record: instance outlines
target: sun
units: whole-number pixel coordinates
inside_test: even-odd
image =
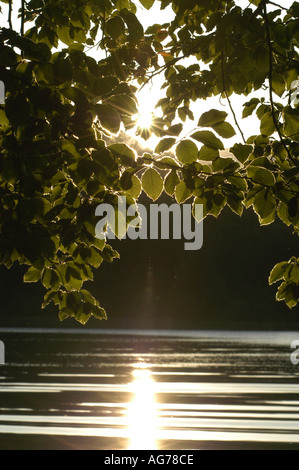
[[[143,111],[142,108],[137,116],[136,123],[137,128],[143,130],[148,130],[152,127],[154,116],[155,115],[151,112],[145,109]]]

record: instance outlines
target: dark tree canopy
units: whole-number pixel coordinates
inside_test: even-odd
[[[204,217],[211,215],[217,218],[226,205],[239,216],[252,205],[261,225],[270,224],[278,217],[299,236],[299,120],[297,92],[298,83],[299,3],[295,1],[289,8],[267,0],[253,0],[244,8],[238,0],[140,0],[142,11],[131,0],[43,0],[19,1],[0,1],[9,18],[1,16],[0,43],[0,80],[5,84],[6,99],[0,110],[0,262],[9,268],[16,262],[29,266],[24,282],[41,282],[47,290],[43,307],[52,302],[59,307],[60,320],[72,317],[84,324],[92,317],[106,319],[106,312],[83,285],[93,279],[93,272],[105,261],[112,262],[118,255],[109,244],[95,237],[96,207],[106,202],[117,207],[119,196],[126,196],[128,205],[136,205],[143,189],[152,200],[157,200],[163,190],[181,204],[189,200],[204,207]],[[159,74],[164,74],[165,97],[156,104],[162,117],[154,119],[150,129],[136,129],[146,142],[153,132],[159,139],[159,143],[153,152],[137,152],[128,145],[123,133],[135,127],[138,110],[137,90]],[[270,274],[270,283],[280,282],[277,298],[292,308],[299,302],[299,258],[295,257],[279,263]],[[214,107],[201,116],[193,133],[184,135],[184,122],[194,118],[190,104],[218,96],[229,104],[230,114]],[[246,140],[232,104],[232,95],[239,95],[244,120],[255,113],[260,122],[260,133]],[[162,9],[172,7],[174,20],[166,24],[154,24],[145,31],[141,18],[155,3]],[[225,154],[225,140],[238,135],[240,140]],[[19,8],[18,20],[13,14]]]

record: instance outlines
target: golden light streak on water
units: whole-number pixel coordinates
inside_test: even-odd
[[[157,439],[158,425],[157,427],[158,412],[156,400],[156,382],[153,380],[150,369],[145,368],[142,363],[138,368],[134,370],[132,374],[134,378],[133,382],[130,384],[129,389],[132,393],[132,400],[128,406],[128,429],[130,442],[128,449],[131,450],[157,450]]]

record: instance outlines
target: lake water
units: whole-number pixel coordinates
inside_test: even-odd
[[[299,332],[252,332],[188,331],[184,332],[168,331],[127,331],[0,329],[0,338],[6,345],[6,365],[0,367],[0,449],[95,449],[115,450],[130,449],[170,450],[201,449],[299,449],[299,366],[292,365],[290,344],[299,338]]]

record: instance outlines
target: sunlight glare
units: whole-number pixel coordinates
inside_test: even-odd
[[[153,113],[145,109],[146,110],[140,110],[140,112],[137,116],[137,127],[140,129],[150,129],[152,125],[153,121]]]
[[[132,402],[128,405],[128,422],[130,442],[128,450],[156,450],[157,448],[156,436],[157,432],[157,407],[155,397],[156,384],[152,377],[150,370],[143,367],[134,370],[132,374],[135,380],[130,385],[130,391],[132,392],[133,396]]]

